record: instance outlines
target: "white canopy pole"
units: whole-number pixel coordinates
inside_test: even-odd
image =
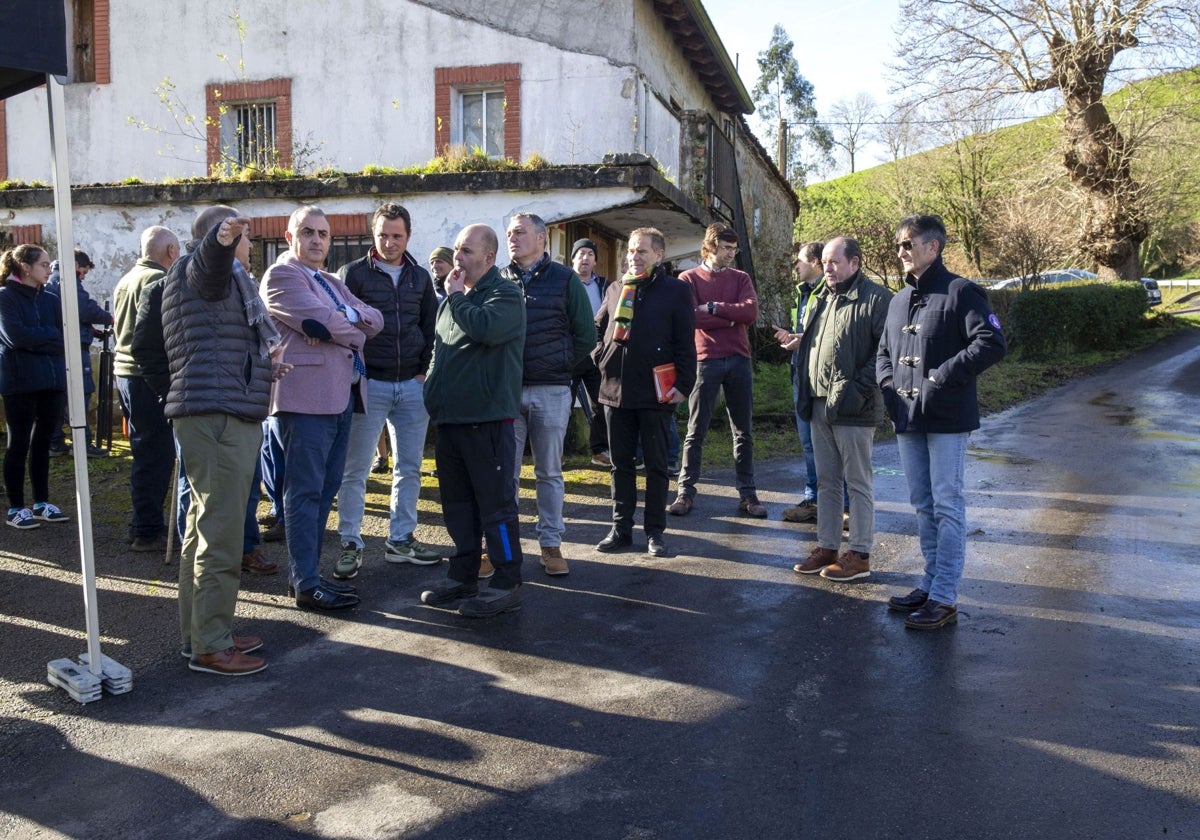
[[[54,76],[46,75],[50,131],[52,175],[57,229],[67,376],[69,416],[73,442],[78,523],[80,542],[87,638],[87,668],[99,678],[103,668],[100,643],[94,560],[89,478],[87,468],[86,435],[80,433],[86,426],[86,405],[83,391],[80,332],[72,221],[72,207],[67,153],[65,100],[62,86]]]

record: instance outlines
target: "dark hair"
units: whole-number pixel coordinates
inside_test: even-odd
[[[933,240],[939,242],[938,255],[943,252],[947,239],[947,234],[945,226],[941,218],[936,215],[922,215],[918,214],[908,216],[901,220],[896,231],[897,235],[906,234],[910,237],[917,237],[925,241]]]
[[[87,253],[79,249],[74,249],[74,253],[75,265],[77,269],[82,267],[91,268],[96,267]]]
[[[406,234],[411,235],[411,218],[409,213],[405,207],[393,202],[387,202],[378,207],[372,216],[371,225],[371,232],[374,232],[375,224],[380,218],[393,219],[402,219],[406,228]]]
[[[851,259],[858,259],[861,268],[863,260],[863,253],[860,244],[855,238],[849,237],[842,237],[843,247],[843,253],[847,261]]]
[[[649,238],[654,248],[665,253],[665,238],[662,232],[656,228],[652,227],[642,227],[631,231],[629,238],[630,243],[636,237]]]
[[[825,247],[825,243],[820,241],[812,241],[801,245],[797,253],[797,258],[808,263],[816,263],[820,264],[823,251]]]
[[[42,247],[30,244],[23,244],[3,253],[0,257],[0,282],[6,281],[9,276],[15,276],[20,279],[24,279],[24,271],[19,268],[20,264],[32,265],[39,260],[39,256],[47,253]]]
[[[739,241],[736,233],[729,225],[722,222],[718,222],[708,226],[701,247],[701,258],[704,259],[716,253],[717,247],[719,242],[731,243],[736,245]]]

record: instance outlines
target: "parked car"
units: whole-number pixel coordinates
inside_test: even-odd
[[[1161,291],[1155,279],[1142,277],[1140,281],[1147,291],[1149,306],[1153,307],[1162,303],[1162,296]]]

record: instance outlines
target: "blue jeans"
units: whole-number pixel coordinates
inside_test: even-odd
[[[950,605],[956,604],[965,560],[966,536],[964,469],[969,433],[953,433],[935,434],[919,432],[906,432],[897,435],[899,457],[909,485],[910,501],[916,511],[920,544],[925,566],[920,588],[928,592],[931,600]]]
[[[423,404],[423,384],[413,378],[402,382],[366,380],[366,414],[354,414],[351,423],[343,475],[338,497],[339,521],[338,529],[341,541],[362,548],[361,523],[364,514],[366,485],[381,431],[386,423],[389,432],[394,462],[391,487],[389,539],[394,542],[410,539],[417,524],[417,507],[421,485],[421,467],[429,419]]]
[[[242,555],[249,554],[262,542],[257,519],[257,510],[260,497],[260,486],[262,479],[261,462],[255,457],[255,469],[246,505],[243,526],[243,534]],[[177,489],[177,506],[176,527],[181,546],[185,535],[187,515],[190,507],[192,491],[181,455],[180,456]],[[178,454],[178,443],[175,450]],[[169,475],[166,482],[169,484]]]
[[[562,472],[562,447],[570,416],[571,396],[569,386],[522,386],[520,411],[514,422],[515,450],[514,488],[518,498],[520,470],[526,437],[530,442],[533,457],[538,514],[537,531],[539,545],[543,547],[558,547],[561,543],[565,528],[563,521],[564,482]]]
[[[799,401],[798,385],[794,371],[792,380],[793,390],[793,406],[795,410],[796,423],[803,456],[805,460],[806,474],[806,482],[802,500],[815,502],[817,494],[817,478],[815,458],[813,451],[811,424],[800,416],[797,406]]]
[[[285,474],[283,446],[280,439],[278,421],[276,417],[270,415],[264,422],[264,438],[260,453],[260,467],[263,485],[271,502],[271,515],[283,519],[283,486]]]
[[[117,376],[116,384],[122,410],[128,424],[130,449],[132,457],[130,472],[130,489],[132,512],[129,538],[155,539],[164,536],[166,532],[164,505],[170,486],[172,467],[176,457],[173,431],[170,424],[165,418],[162,405],[144,378]]]
[[[741,498],[756,496],[753,460],[753,440],[751,424],[753,397],[753,368],[749,357],[736,355],[722,358],[700,360],[697,369],[697,380],[689,398],[688,431],[684,442],[682,465],[678,483],[678,494],[695,497],[695,486],[700,476],[703,446],[711,422],[712,412],[720,392],[724,393],[727,414],[732,437],[736,487]]]
[[[315,415],[284,412],[277,415],[285,455],[284,518],[286,524],[290,579],[297,591],[305,592],[319,585],[319,564],[328,517],[343,476],[353,410],[352,396],[341,414]]]

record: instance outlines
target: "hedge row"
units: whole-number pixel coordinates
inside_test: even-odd
[[[996,310],[1007,310],[1006,330],[1014,348],[1029,358],[1045,357],[1060,351],[1066,352],[1114,349],[1122,345],[1129,332],[1142,326],[1148,303],[1145,289],[1139,282],[1091,282],[1058,285],[1017,294],[1005,291],[991,294]]]

